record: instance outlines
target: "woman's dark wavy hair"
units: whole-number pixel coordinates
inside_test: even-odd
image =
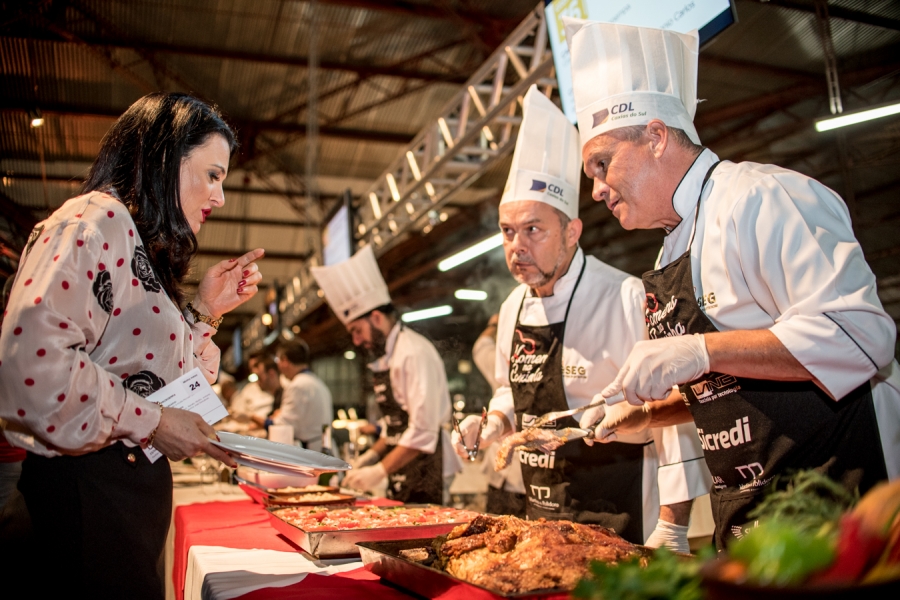
[[[117,121],[103,139],[100,151],[83,186],[83,193],[94,191],[111,192],[128,207],[157,276],[168,294],[179,304],[184,299],[180,284],[189,272],[190,262],[197,249],[197,242],[181,207],[180,190],[180,172],[182,161],[196,148],[204,144],[211,135],[218,134],[226,138],[232,155],[237,147],[233,130],[225,122],[217,108],[187,94],[159,92],[147,95],[135,102]]]

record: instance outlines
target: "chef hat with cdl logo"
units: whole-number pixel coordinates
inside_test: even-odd
[[[347,260],[332,266],[312,267],[312,274],[323,291],[327,302],[344,325],[346,325],[374,309],[391,302],[389,291],[381,273],[371,246],[367,245]]]
[[[519,131],[510,171],[500,204],[529,200],[546,203],[561,211],[571,219],[578,219],[578,208],[581,162],[577,131],[557,106],[533,85],[523,97],[523,120]]]
[[[697,70],[699,50],[699,38],[696,31],[686,34],[665,30],[582,20],[563,17],[567,43],[570,51],[576,111],[582,148],[591,139],[610,130],[628,126],[645,125],[653,119],[662,120],[667,126],[682,129],[695,144],[701,144],[693,123],[697,102]]]

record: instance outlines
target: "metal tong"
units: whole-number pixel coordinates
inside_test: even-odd
[[[577,414],[591,408],[597,407],[606,404],[606,399],[602,399],[582,407],[563,411],[557,411],[549,412],[537,418],[530,424],[525,427],[529,429],[542,427],[546,423]]]
[[[481,437],[481,432],[485,428],[487,421],[487,409],[483,407],[479,430],[479,434],[476,438],[473,448],[469,449],[465,442],[465,438],[461,430],[459,421],[454,415],[453,419],[454,425],[456,431],[460,437],[460,441],[467,454],[469,461],[475,461],[478,453]]]

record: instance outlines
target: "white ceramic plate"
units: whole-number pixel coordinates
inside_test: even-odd
[[[264,471],[286,475],[316,475],[321,473],[350,470],[350,465],[340,459],[310,450],[257,438],[220,431],[218,432],[219,440],[211,442],[226,451],[234,458],[237,463]]]

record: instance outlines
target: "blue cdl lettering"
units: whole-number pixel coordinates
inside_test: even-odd
[[[559,186],[552,184],[547,185],[547,190],[552,193],[562,196],[563,192],[562,188]]]
[[[626,112],[629,112],[633,110],[631,102],[627,103],[623,103],[612,107],[611,114],[618,114]]]

